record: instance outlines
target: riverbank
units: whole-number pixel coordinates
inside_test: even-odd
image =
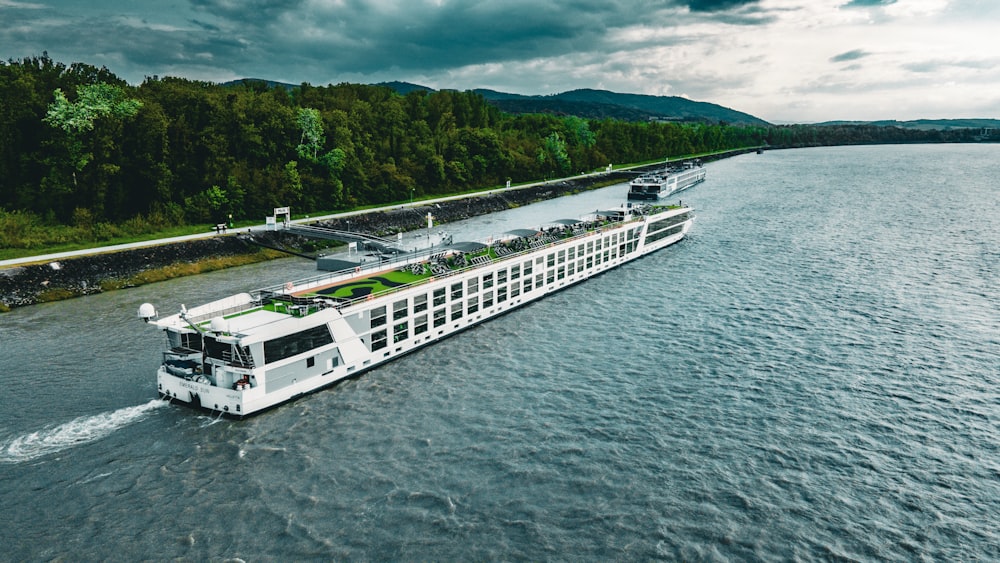
[[[245,234],[235,233],[199,240],[122,251],[102,253],[43,263],[0,269],[0,312],[20,307],[137,286],[149,283],[282,257],[288,255],[257,245],[263,235],[267,244],[299,252],[310,251],[311,241],[279,232]],[[571,180],[557,181],[523,189],[487,191],[461,199],[424,206],[409,206],[352,216],[348,219],[327,220],[320,223],[326,226],[381,236],[417,229],[426,225],[426,214],[431,211],[438,225],[626,181],[636,173],[624,171]]]

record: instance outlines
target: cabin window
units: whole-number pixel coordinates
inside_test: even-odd
[[[557,278],[561,280],[565,278],[566,274],[566,267],[564,266],[559,266],[558,270],[558,274]]]
[[[421,315],[416,317],[414,321],[414,334],[421,334],[428,331],[428,319],[427,315]]]
[[[451,285],[451,299],[454,301],[462,298],[463,292],[462,283],[458,282]]]
[[[520,265],[515,265],[511,267],[510,274],[510,279],[512,280],[516,280],[520,278]]]
[[[483,303],[482,301],[483,308],[487,308],[493,306],[493,293],[494,292],[490,291],[483,294]]]
[[[408,338],[408,322],[403,322],[395,325],[394,328],[394,337],[393,342],[396,343],[400,342]]]
[[[433,320],[434,327],[438,327],[444,325],[447,321],[447,312],[445,308],[441,308],[434,311],[434,322]]]
[[[393,320],[398,320],[407,317],[409,313],[408,310],[408,300],[405,299],[394,302],[393,307],[394,312],[393,315]]]
[[[543,275],[544,274],[540,273],[535,275],[535,282],[534,286],[537,288],[541,288],[543,285]]]
[[[487,289],[492,288],[494,284],[494,273],[490,273],[483,276],[483,286],[484,290]]]
[[[568,269],[567,274],[571,276],[575,273],[575,264],[574,262],[570,262],[568,266]]]
[[[372,351],[373,351],[385,348],[387,345],[387,332],[384,328],[383,330],[376,331],[372,333],[372,342],[371,347]]]
[[[683,230],[683,225],[678,225],[673,227],[657,233],[646,236],[646,242],[649,243],[657,241],[680,232]]]
[[[478,292],[478,278],[474,278],[467,280],[467,294],[472,295]]]
[[[547,266],[551,268],[555,266],[555,253],[549,253],[547,257]]]
[[[443,305],[446,301],[446,288],[442,287],[441,288],[435,289],[433,293],[433,306],[437,307],[438,306]]]
[[[532,272],[532,268],[533,266],[531,260],[524,262],[523,267],[523,273],[526,277],[533,273]]]
[[[386,306],[381,306],[376,308],[372,309],[371,316],[371,326],[372,328],[386,324]]]
[[[507,281],[507,271],[508,270],[504,269],[497,272],[497,285],[504,285]]]
[[[479,303],[478,296],[474,296],[469,298],[467,302],[467,310],[468,314],[473,314],[479,310]]]
[[[649,231],[654,231],[685,222],[689,217],[689,213],[683,213],[678,215],[652,223],[649,227]]]
[[[575,248],[571,246],[568,250],[568,259],[570,260],[574,260],[575,258]]]
[[[513,298],[519,296],[521,292],[521,286],[517,283],[513,283],[510,287],[510,294],[511,298]]]
[[[227,361],[231,360],[232,352],[232,344],[220,342],[213,337],[207,335],[204,339],[204,351],[205,355],[211,358]]]
[[[306,359],[306,366],[307,368],[311,368],[315,366],[315,356],[313,356]]]
[[[263,343],[265,363],[270,363],[304,353],[319,347],[333,343],[333,339],[327,326],[321,325],[313,328],[267,341]]]
[[[428,298],[427,294],[421,294],[414,297],[414,313],[422,312],[427,310],[428,306]]]
[[[508,290],[506,286],[497,288],[497,303],[501,303],[507,300],[507,294]]]
[[[530,277],[528,277],[524,279],[523,285],[523,289],[525,293],[526,293],[532,290],[532,281]]]
[[[586,265],[587,269],[592,268],[594,261],[594,257],[592,256],[587,256],[586,261]]]
[[[453,303],[451,313],[451,320],[453,321],[459,319],[463,316],[463,304],[461,301]]]
[[[167,331],[168,340],[171,348],[185,348],[191,350],[202,350],[203,348],[202,338],[200,333],[183,333],[172,331]]]
[[[594,249],[594,242],[590,240],[587,244],[586,254],[592,254]]]
[[[547,272],[546,279],[546,283],[550,284],[554,283],[555,277],[555,270],[550,270]]]

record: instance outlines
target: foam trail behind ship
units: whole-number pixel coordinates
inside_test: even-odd
[[[155,410],[168,404],[165,400],[154,399],[144,404],[90,416],[79,417],[61,425],[29,433],[0,443],[0,463],[17,463],[34,460],[43,456],[59,452],[75,446],[86,444],[102,439],[119,429],[143,419]]]

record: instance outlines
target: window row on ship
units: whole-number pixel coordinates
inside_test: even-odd
[[[546,254],[512,264],[507,261],[499,263],[497,268],[463,280],[436,287],[425,292],[370,309],[370,350],[377,351],[443,327],[450,322],[458,322],[467,317],[513,301],[537,296],[539,292],[566,279],[609,263],[636,250],[638,229],[629,229],[554,249]]]

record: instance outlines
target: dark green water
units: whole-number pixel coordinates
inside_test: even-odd
[[[161,336],[133,318],[140,302],[153,301],[165,310],[312,273],[309,264],[290,260],[21,310],[0,316],[0,490],[5,516],[0,538],[8,560],[503,560],[775,560],[947,561],[1000,559],[1000,282],[1000,145],[829,147],[747,155],[709,164],[707,181],[679,196],[699,212],[688,240],[330,389],[246,421],[220,421],[153,401]],[[575,215],[621,200],[626,188],[619,186],[457,225],[458,240]]]

